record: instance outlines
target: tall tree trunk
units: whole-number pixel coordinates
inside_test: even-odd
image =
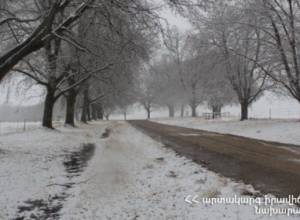
[[[75,126],[75,107],[77,95],[76,91],[73,89],[71,89],[66,97],[66,103],[67,101],[66,108],[66,112],[65,123],[66,125]]]
[[[248,118],[248,107],[249,105],[247,101],[243,101],[245,102],[241,102],[241,121],[249,119]]]
[[[169,117],[173,118],[175,115],[175,109],[174,105],[168,105],[169,115]]]
[[[45,127],[53,129],[52,121],[53,115],[53,110],[55,102],[55,90],[51,89],[53,88],[48,87],[47,90],[47,94],[45,100],[44,106],[44,110],[43,117],[42,126]]]
[[[151,117],[151,109],[149,108],[146,109],[147,113],[147,119],[150,119]]]
[[[192,117],[197,117],[196,106],[197,105],[192,104],[191,107],[192,113]]]
[[[221,117],[221,112],[222,106],[220,105],[213,105],[212,108],[212,118],[214,119],[218,117]]]
[[[103,112],[102,107],[99,107],[97,111],[97,113],[98,119],[103,120],[104,116]]]
[[[81,118],[81,122],[86,123],[87,123],[87,112],[86,114],[87,110],[86,112],[86,107],[84,104],[82,108]]]
[[[83,102],[82,111],[81,118],[81,122],[86,123],[87,123],[88,108],[89,104],[88,95],[88,88],[86,88],[83,93]]]
[[[98,119],[97,110],[97,106],[94,104],[92,104],[91,107],[92,114],[92,118],[93,120],[97,120]]]
[[[75,112],[75,116],[77,122],[78,121],[80,120],[80,113],[77,109]]]
[[[184,104],[181,104],[181,114],[180,112],[181,117],[184,117],[184,112],[185,108]]]
[[[197,106],[196,101],[196,85],[192,85],[192,99],[190,104],[192,112],[192,117],[197,117],[197,113],[196,110]]]
[[[87,116],[87,120],[90,121],[92,120],[91,113],[91,106],[88,102],[87,108],[87,112],[86,110]]]

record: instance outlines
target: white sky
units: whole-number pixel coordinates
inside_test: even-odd
[[[186,18],[183,17],[171,10],[167,8],[161,12],[161,16],[168,21],[168,23],[172,26],[176,26],[180,29],[179,30],[183,31],[183,32],[188,30],[191,29],[191,25]]]

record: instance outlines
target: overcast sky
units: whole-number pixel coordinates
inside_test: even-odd
[[[166,8],[161,12],[161,16],[167,20],[170,25],[174,25],[178,27],[182,32],[189,30],[187,29],[191,29],[191,26],[187,19],[181,16],[167,8]]]

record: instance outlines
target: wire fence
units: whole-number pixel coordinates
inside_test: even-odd
[[[41,127],[41,122],[34,122],[23,120],[24,121],[12,122],[8,122],[0,121],[0,135],[2,135],[14,133],[18,133],[27,131],[39,128]]]
[[[300,109],[298,108],[285,108],[287,107],[281,108],[275,107],[271,107],[269,108],[258,110],[250,109],[249,113],[249,117],[254,118],[277,119],[299,119],[300,117]]]
[[[33,122],[34,121],[21,120],[23,121],[12,122],[8,122],[0,121],[0,136],[3,135],[17,133],[19,133],[32,130],[37,129],[42,127],[42,123],[41,121],[37,121]],[[62,121],[61,121],[53,121],[53,127],[58,127],[64,124],[63,123]]]
[[[300,109],[296,108],[287,108],[269,107],[271,108],[259,109],[253,109],[249,108],[248,115],[248,117],[251,119],[300,119]],[[200,116],[204,118],[205,119],[220,119],[220,118],[224,119],[228,119],[232,118],[232,119],[236,118],[240,118],[241,115],[240,110],[233,109],[235,110],[228,111],[214,114],[210,112],[202,112]]]

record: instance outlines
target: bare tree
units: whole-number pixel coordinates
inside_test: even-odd
[[[181,91],[182,95],[181,97],[177,97],[180,99],[181,111],[180,115],[183,117],[185,105],[189,102],[185,95],[187,91],[185,90],[187,90],[184,78],[184,62],[186,55],[187,57],[186,43],[188,35],[187,33],[180,33],[180,31],[175,27],[170,28],[172,29],[167,29],[166,33],[163,35],[164,39],[163,37],[164,44],[168,52],[169,60],[173,63],[174,69],[171,74],[177,75],[172,78],[177,77],[177,79],[181,83],[177,84],[177,91]]]
[[[103,108],[102,99],[102,83],[97,86],[94,82],[102,82],[113,85],[111,87],[120,87],[122,83],[117,83],[120,78],[120,74],[124,74],[127,78],[132,78],[131,73],[136,66],[140,65],[141,60],[146,59],[155,39],[153,31],[157,29],[159,18],[149,5],[140,0],[130,1],[87,1],[80,3],[76,1],[52,1],[33,1],[28,5],[29,9],[46,11],[57,5],[52,13],[51,22],[48,26],[40,26],[39,22],[42,17],[33,21],[24,20],[20,21],[16,18],[3,21],[4,25],[11,21],[27,24],[33,22],[32,27],[26,27],[29,31],[21,37],[16,36],[16,40],[25,42],[30,30],[36,26],[49,29],[46,35],[37,35],[43,40],[37,40],[38,48],[32,50],[32,45],[28,44],[27,58],[22,57],[22,61],[12,69],[29,77],[45,88],[46,94],[44,107],[43,126],[52,128],[53,105],[62,96],[66,96],[66,124],[74,125],[74,113],[78,94],[83,93],[82,118],[87,117],[91,119],[90,110]],[[112,63],[116,65],[113,70],[104,72]],[[32,52],[42,48],[44,49],[31,55]],[[21,29],[20,25],[15,28]]]
[[[153,110],[156,101],[155,101],[158,97],[159,90],[158,87],[157,78],[153,76],[153,72],[150,71],[150,68],[146,67],[145,67],[141,70],[143,73],[140,78],[139,89],[139,101],[144,108],[147,113],[147,119],[151,119],[151,113]]]
[[[32,1],[29,7],[34,7],[34,10],[41,12],[36,17],[24,18],[19,17],[13,12],[9,11],[9,3],[7,2],[1,10],[6,16],[0,22],[0,26],[6,25],[10,25],[10,21],[18,24],[17,25],[25,23],[26,24],[34,23],[33,27],[28,30],[33,29],[30,33],[26,33],[21,38],[17,38],[15,32],[11,29],[12,34],[18,41],[18,45],[12,48],[9,48],[7,52],[3,53],[0,58],[0,81],[4,78],[11,69],[20,61],[28,55],[44,47],[50,41],[58,36],[64,36],[67,31],[67,28],[73,24],[89,6],[95,0],[87,0],[81,3],[76,3],[76,1],[69,0],[65,1],[61,0],[56,0],[50,1]],[[56,23],[57,16],[61,16],[61,13],[67,8],[74,8],[68,16],[63,18],[60,22]],[[76,7],[69,7],[75,3]],[[47,10],[38,10],[43,7]]]
[[[205,81],[204,88],[204,99],[206,102],[208,106],[212,111],[212,116],[213,118],[221,116],[222,108],[227,105],[230,104],[238,102],[236,94],[232,88],[231,84],[230,83],[227,79],[226,67],[226,63],[220,61],[210,72],[210,74],[206,74],[204,81]]]
[[[253,15],[262,18],[258,28],[269,38],[263,42],[263,43],[268,54],[265,58],[265,62],[272,63],[273,67],[273,71],[267,73],[274,81],[282,86],[288,93],[293,98],[300,102],[300,79],[299,52],[299,43],[300,31],[299,26],[300,22],[299,18],[300,10],[300,2],[297,0],[294,1],[290,0],[281,1],[273,0],[267,1],[262,0],[258,1],[250,1],[249,6]],[[256,7],[257,11],[253,11],[254,7]]]
[[[187,96],[189,100],[189,104],[191,108],[192,112],[192,118],[197,116],[196,108],[197,110],[198,105],[204,101],[204,90],[206,82],[206,75],[212,74],[211,73],[217,63],[215,59],[216,55],[215,56],[215,51],[210,48],[208,44],[205,44],[202,42],[207,40],[196,35],[189,35],[188,39],[187,37],[186,49],[189,53],[184,62],[184,71],[183,78],[185,83]]]
[[[264,91],[271,88],[272,86],[268,81],[268,72],[270,72],[270,65],[265,63],[261,64],[260,60],[266,54],[262,44],[265,38],[261,31],[257,27],[259,20],[250,16],[243,10],[235,5],[234,7],[228,6],[222,11],[218,8],[210,15],[210,19],[207,23],[208,30],[212,45],[218,47],[225,60],[226,64],[227,77],[233,89],[236,93],[241,107],[241,120],[248,119],[248,107],[263,94]]]
[[[151,73],[151,77],[154,77],[153,83],[156,83],[156,89],[160,91],[155,99],[156,104],[161,105],[159,106],[167,107],[169,112],[169,117],[175,117],[176,106],[182,103],[183,97],[185,93],[182,88],[181,82],[177,73],[177,65],[173,61],[173,57],[167,55],[163,55],[161,59],[153,64],[150,69]]]

